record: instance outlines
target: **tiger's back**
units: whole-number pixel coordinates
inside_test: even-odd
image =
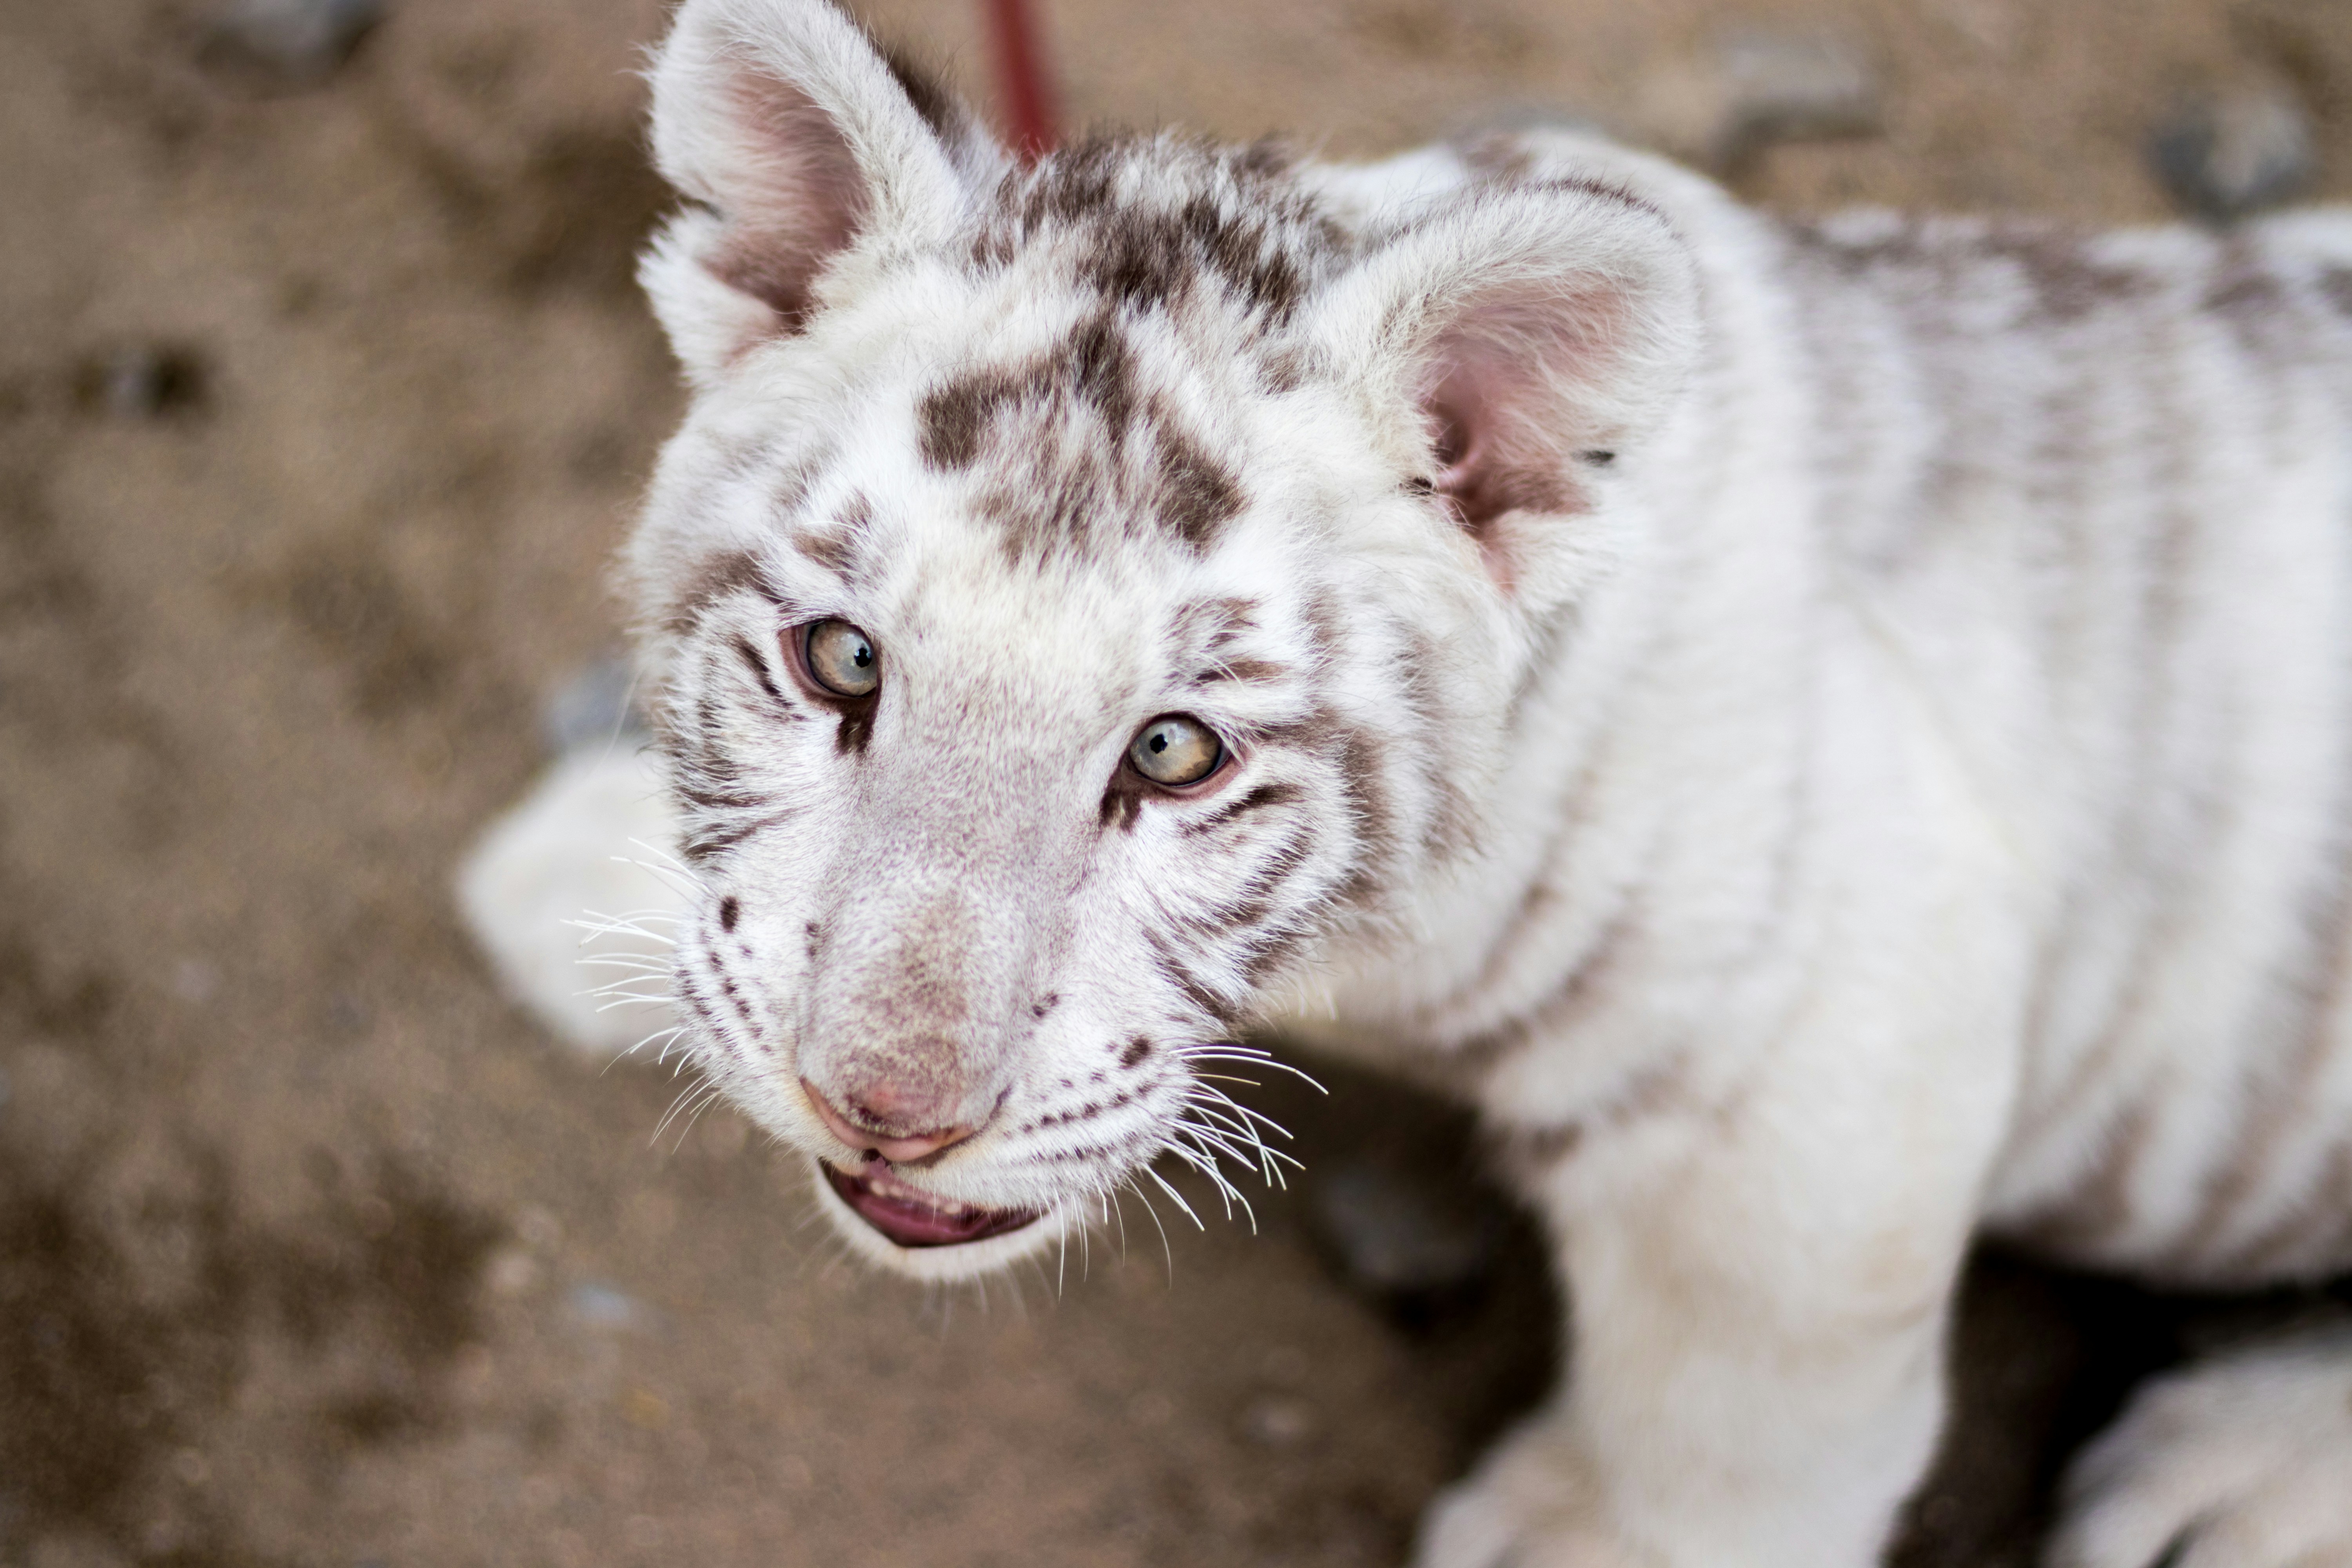
[[[2013,1135],[1997,1167],[1988,1222],[2072,1257],[2211,1285],[2315,1275],[2352,1264],[2352,1034],[2345,1014],[2352,840],[2352,214],[2314,212],[2222,237],[2181,227],[2077,239],[2035,228],[1862,215],[1792,237],[1784,258],[1801,354],[1817,392],[1819,502],[1851,594],[1948,726],[1951,745],[2014,847],[2021,914],[2035,933],[2029,982],[2016,1000],[2024,1061]]]

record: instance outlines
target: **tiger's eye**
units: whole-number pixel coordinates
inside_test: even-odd
[[[1187,715],[1167,715],[1150,722],[1138,733],[1128,752],[1130,764],[1145,778],[1165,786],[1178,787],[1199,782],[1213,773],[1223,758],[1223,747],[1217,734],[1198,721]]]
[[[806,631],[804,646],[807,668],[818,683],[828,690],[848,699],[870,695],[879,684],[878,653],[868,637],[856,626],[835,618],[813,623]]]

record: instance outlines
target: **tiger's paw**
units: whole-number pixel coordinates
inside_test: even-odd
[[[2084,1453],[2067,1477],[2064,1518],[2045,1561],[2055,1568],[2352,1568],[2352,1331],[2340,1331],[2219,1358],[2158,1380],[2137,1394],[2118,1421]]]
[[[688,906],[683,873],[664,863],[677,829],[655,762],[637,744],[586,746],[560,758],[527,795],[488,828],[459,868],[456,886],[461,912],[508,994],[532,1012],[557,1038],[605,1063],[651,1037],[657,1042],[676,1017],[666,995],[668,952],[675,922]]]
[[[1555,1423],[1540,1416],[1526,1424],[1490,1453],[1472,1476],[1443,1493],[1424,1518],[1414,1568],[1655,1568],[1654,1559],[1619,1542],[1607,1523],[1596,1484],[1581,1457]]]

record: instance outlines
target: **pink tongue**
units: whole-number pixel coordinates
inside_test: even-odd
[[[823,1170],[834,1190],[871,1226],[900,1247],[918,1247],[955,1245],[1016,1229],[1038,1217],[1033,1212],[975,1210],[949,1211],[912,1198],[878,1191],[866,1181],[826,1163]]]

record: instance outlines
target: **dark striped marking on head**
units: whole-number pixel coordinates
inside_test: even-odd
[[[1307,279],[1284,244],[1285,237],[1253,212],[1227,210],[1215,195],[1197,193],[1172,209],[1132,207],[1108,214],[1092,228],[1093,247],[1079,267],[1079,278],[1118,303],[1146,310],[1180,301],[1202,282],[1213,281],[1246,310],[1276,323],[1288,320],[1305,292]]]
[[[767,578],[762,560],[756,550],[741,549],[718,552],[700,563],[674,598],[663,622],[664,629],[678,635],[693,629],[714,604],[739,592],[752,591],[772,603],[782,604],[781,595]]]
[[[1014,409],[1024,415],[1021,434],[1031,472],[1019,485],[1001,487],[983,508],[1006,529],[1008,546],[1016,557],[1082,542],[1104,525],[1126,523],[1139,511],[1195,551],[1204,552],[1246,502],[1238,477],[1180,426],[1173,413],[1140,388],[1132,348],[1107,310],[1080,324],[1065,343],[1022,364],[967,370],[925,394],[917,405],[918,450],[927,467],[942,474],[970,470],[988,453],[999,424]],[[1146,495],[1116,494],[1118,463],[1140,426],[1150,431]],[[1047,431],[1066,440],[1039,442]]]
[[[1195,550],[1205,549],[1223,524],[1242,511],[1244,498],[1236,477],[1187,437],[1164,427],[1159,432],[1160,483],[1159,510],[1161,521]]]
[[[1261,323],[1276,326],[1291,317],[1317,278],[1352,249],[1353,240],[1290,175],[1296,161],[1288,149],[1271,138],[1239,149],[1188,139],[1106,136],[1076,142],[1006,181],[997,194],[996,209],[974,235],[971,255],[979,265],[1003,266],[1041,231],[1060,230],[1076,238],[1077,279],[1118,304],[1139,310],[1162,309],[1209,285]],[[1149,177],[1123,181],[1129,169],[1144,170]]]
[[[1108,313],[1098,313],[1081,324],[1066,343],[1019,366],[986,368],[959,375],[925,395],[918,405],[919,449],[926,464],[936,471],[949,472],[969,468],[979,459],[997,416],[1011,405],[1069,403],[1093,411],[1113,440],[1124,439],[1139,408],[1131,350]]]

